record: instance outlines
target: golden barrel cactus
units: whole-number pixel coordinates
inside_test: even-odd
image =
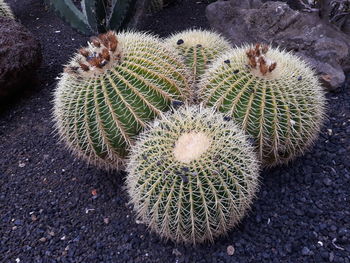
[[[181,243],[190,243],[194,244],[214,240],[214,238],[224,234],[239,222],[249,209],[258,186],[258,162],[254,150],[243,133],[233,122],[229,121],[221,113],[214,113],[213,109],[196,106],[181,108],[173,112],[169,112],[154,121],[150,128],[141,133],[136,143],[132,148],[128,165],[127,189],[138,218],[162,237]]]
[[[304,152],[315,141],[325,115],[325,97],[323,89],[313,71],[306,63],[296,56],[290,53],[264,45],[257,44],[234,49],[226,53],[216,60],[211,67],[203,76],[200,83],[200,97],[204,105],[216,107],[220,111],[241,125],[244,130],[254,139],[256,148],[260,159],[265,166],[273,166],[279,164],[286,163]]]
[[[117,169],[122,168],[129,148],[137,134],[146,126],[148,121],[152,120],[164,111],[168,110],[173,103],[184,102],[189,98],[190,86],[188,81],[190,72],[174,51],[164,46],[158,38],[149,34],[132,32],[115,33],[111,31],[90,40],[88,47],[80,49],[66,67],[55,91],[54,108],[54,115],[57,128],[61,137],[72,151],[92,164],[109,169]]]

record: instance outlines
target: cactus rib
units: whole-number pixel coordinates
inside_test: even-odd
[[[92,29],[89,25],[87,19],[81,11],[76,7],[72,1],[73,0],[62,0],[58,1],[46,0],[46,1],[49,5],[49,6],[53,7],[54,11],[58,13],[63,20],[82,33],[85,34],[89,35],[92,31]]]

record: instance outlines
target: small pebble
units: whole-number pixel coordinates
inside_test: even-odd
[[[179,101],[176,101],[176,100],[172,102],[172,104],[174,107],[178,107],[183,105],[183,102]]]
[[[340,237],[345,236],[347,233],[348,235],[348,230],[345,228],[343,227],[339,229],[338,233]]]
[[[179,257],[183,254],[176,248],[172,250],[172,254],[176,256],[177,257]]]
[[[230,257],[231,256],[234,254],[235,250],[233,246],[231,245],[230,244],[227,248],[227,253]]]
[[[302,255],[307,256],[312,255],[313,254],[311,250],[310,252],[310,249],[307,247],[303,247],[302,251]]]
[[[326,177],[323,181],[323,182],[326,186],[330,186],[332,183],[331,179],[327,178]]]
[[[177,41],[177,45],[180,45],[184,43],[185,42],[181,39],[180,39]]]
[[[20,220],[18,219],[14,221],[14,224],[18,226],[18,225],[22,225],[24,223]]]

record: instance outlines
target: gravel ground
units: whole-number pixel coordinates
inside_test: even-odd
[[[250,213],[237,228],[229,232],[228,236],[218,239],[213,245],[201,245],[194,248],[161,241],[156,235],[148,233],[146,227],[136,222],[123,187],[125,174],[109,174],[87,166],[83,162],[74,159],[54,137],[50,112],[55,78],[73,51],[85,42],[86,38],[79,35],[45,9],[38,0],[9,0],[18,18],[40,39],[43,47],[44,61],[39,73],[39,85],[0,114],[0,262],[163,262],[240,262],[292,262],[329,262],[350,263],[350,257],[350,115],[350,88],[346,87],[327,96],[329,102],[328,119],[314,148],[302,158],[287,166],[263,172],[261,189]],[[184,0],[182,4],[175,5],[147,19],[144,29],[164,35],[193,26],[208,28],[204,14],[205,2]],[[234,246],[234,253],[231,257],[227,253],[227,246]]]

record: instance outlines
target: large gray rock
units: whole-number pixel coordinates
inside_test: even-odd
[[[0,101],[4,101],[9,95],[13,95],[20,90],[28,87],[28,83],[32,82],[36,70],[40,64],[42,58],[40,44],[24,26],[12,19],[0,17]]]
[[[345,79],[345,72],[350,71],[350,37],[337,29],[336,27],[322,20],[316,14],[306,13],[291,9],[287,4],[280,2],[269,2],[263,3],[259,0],[230,0],[228,1],[220,1],[210,4],[207,8],[207,17],[212,27],[223,34],[235,45],[240,45],[244,43],[271,43],[285,49],[294,51],[299,56],[310,63],[316,70],[325,86],[330,89],[336,89],[344,83]]]

